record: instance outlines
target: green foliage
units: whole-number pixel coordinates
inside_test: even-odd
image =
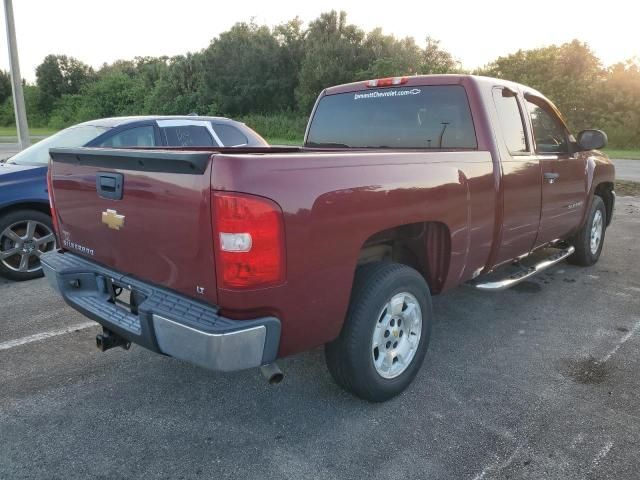
[[[139,115],[145,113],[144,104],[146,91],[144,81],[138,76],[133,77],[121,72],[110,72],[89,84],[81,91],[81,97],[76,116],[80,120],[87,120],[97,118],[116,116]]]
[[[245,123],[251,128],[260,133],[263,137],[270,138],[276,138],[289,141],[296,141],[303,138],[308,118],[305,116],[293,113],[279,113],[266,115],[256,114],[246,115],[237,119]]]
[[[357,76],[365,79],[417,74],[421,69],[422,56],[423,52],[416,44],[413,38],[408,37],[400,40],[391,35],[383,35],[381,28],[377,28],[367,34],[363,44],[365,51],[369,58],[368,68],[358,73]]]
[[[595,124],[601,126],[608,134],[610,145],[622,148],[640,147],[640,63],[630,60],[625,63],[619,63],[610,67],[607,71],[607,77],[601,89],[595,96],[594,100],[598,105],[597,111],[599,115]]]
[[[0,104],[4,103],[6,99],[12,96],[12,90],[10,77],[9,73],[2,70],[0,70]]]
[[[94,74],[93,69],[75,58],[64,55],[48,55],[44,60],[36,69],[36,83],[40,91],[38,100],[40,110],[44,112],[51,111],[55,102],[64,95],[76,94],[79,93],[80,89],[92,79]]]
[[[346,22],[346,12],[331,11],[323,14],[316,20],[311,22],[306,33],[304,53],[301,63],[299,75],[299,84],[295,92],[299,109],[303,112],[309,112],[322,89],[332,85],[349,82],[362,78],[358,73],[366,70],[369,65],[369,58],[363,44],[365,33],[357,27]]]
[[[460,66],[450,53],[442,49],[441,49],[439,41],[427,35],[426,40],[426,47],[423,52],[420,67],[420,74],[439,74],[454,73],[460,70]]]
[[[593,125],[594,113],[592,102],[594,89],[598,89],[605,75],[599,60],[584,42],[574,41],[559,46],[555,45],[526,51],[520,50],[513,54],[499,58],[485,68],[481,73],[490,76],[512,80],[529,86],[542,92],[554,102],[567,118],[571,127],[578,130]]]
[[[201,114],[207,114],[212,108],[206,103],[204,77],[202,63],[203,58],[202,54],[188,54],[184,56],[177,56],[167,61],[166,68],[159,77],[148,94],[145,101],[145,110],[155,114],[182,115],[194,112]]]
[[[281,68],[283,61],[283,48],[268,27],[249,23],[238,23],[215,39],[204,52],[203,66],[204,70],[205,97],[208,101],[211,113],[226,115],[242,115],[250,112],[263,113],[276,111],[285,107],[290,98],[286,88],[291,84],[286,76],[288,72]]]
[[[0,127],[6,127],[11,126],[15,124],[13,105],[11,97],[4,100],[0,105]]]
[[[142,57],[105,64],[97,71],[74,58],[63,55],[48,55],[36,71],[36,85],[25,85],[25,97],[30,125],[60,128],[89,119],[109,116],[151,114],[183,114],[222,115],[243,120],[266,137],[286,141],[301,141],[307,117],[319,93],[327,86],[372,78],[419,74],[457,73],[462,71],[456,59],[433,38],[427,35],[424,49],[410,37],[399,39],[378,29],[367,32],[348,22],[345,12],[330,11],[322,14],[305,28],[298,17],[272,28],[252,22],[237,24],[217,37],[203,51],[172,57]],[[611,146],[621,148],[640,147],[640,67],[637,59],[605,68],[585,43],[575,40],[568,43],[521,51],[499,58],[476,73],[510,79],[536,88],[554,101],[567,118],[570,127],[575,131],[588,127],[602,128],[608,133]],[[10,78],[6,72],[0,71],[0,126],[14,125]]]
[[[524,51],[520,50],[513,54],[499,58],[477,73],[512,80],[535,88],[551,99],[565,115],[570,127],[576,132],[585,128],[599,128],[607,131],[610,145],[620,148],[640,147],[640,68],[637,62],[631,60],[604,69],[596,56],[585,43],[575,40],[559,46],[554,45],[542,48]]]

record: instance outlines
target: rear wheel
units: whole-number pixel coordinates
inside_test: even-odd
[[[42,268],[39,260],[42,253],[56,248],[56,241],[50,216],[35,210],[20,210],[12,212],[0,217],[0,275],[13,280],[28,280],[42,276]]]
[[[583,227],[574,237],[571,242],[575,248],[575,253],[567,259],[570,263],[582,266],[591,266],[597,262],[601,253],[604,241],[607,221],[607,217],[605,205],[601,197],[594,195],[587,219]]]
[[[401,393],[412,381],[421,367],[429,342],[432,312],[430,293],[426,282],[417,271],[404,265],[389,263],[374,263],[361,266],[357,272],[348,314],[342,332],[336,340],[326,345],[325,352],[328,368],[334,379],[341,387],[363,399],[376,402],[385,401]]]

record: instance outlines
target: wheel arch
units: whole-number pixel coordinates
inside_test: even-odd
[[[49,216],[51,215],[49,203],[42,201],[19,201],[14,203],[6,204],[0,206],[0,217],[2,217],[9,213],[20,210],[33,210],[38,211],[45,214]]]
[[[387,261],[406,265],[418,271],[424,277],[432,292],[437,293],[441,290],[447,277],[451,260],[451,236],[449,228],[445,223],[437,221],[427,221],[400,225],[382,230],[371,235],[364,241],[360,249],[356,267],[372,262]]]
[[[614,206],[615,199],[614,198],[614,183],[606,181],[597,184],[594,190],[594,195],[601,197],[605,205],[606,211],[606,225],[609,226],[611,222]]]

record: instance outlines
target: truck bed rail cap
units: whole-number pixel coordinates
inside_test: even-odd
[[[56,162],[78,165],[137,171],[191,174],[203,174],[207,167],[212,152],[159,150],[107,148],[96,148],[83,147],[79,148],[53,148],[49,151],[52,159]]]

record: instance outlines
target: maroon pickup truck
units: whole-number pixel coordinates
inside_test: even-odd
[[[328,88],[321,93],[312,112],[302,148],[196,148],[176,150],[93,149],[52,149],[49,173],[51,207],[61,249],[41,256],[45,274],[67,303],[104,327],[96,342],[102,350],[131,343],[220,372],[260,366],[273,382],[282,378],[275,359],[324,345],[328,368],[338,384],[362,398],[381,402],[405,390],[419,370],[427,349],[433,320],[431,296],[465,283],[490,292],[511,286],[562,260],[587,266],[597,262],[615,203],[613,164],[598,150],[606,144],[606,135],[599,130],[584,130],[574,139],[555,106],[536,90],[507,81],[464,75],[441,75],[379,79]]]

